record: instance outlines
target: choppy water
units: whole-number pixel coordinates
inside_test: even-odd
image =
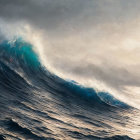
[[[38,56],[34,51],[32,45],[26,42],[21,39],[16,39],[18,40],[12,42],[6,41],[0,44],[0,140],[44,140],[54,139],[59,140],[75,140],[79,139],[88,140],[123,140],[140,139],[140,111],[116,99],[107,92],[98,92],[91,88],[85,87],[80,85],[74,81],[67,81],[53,74],[46,69],[40,62]]]

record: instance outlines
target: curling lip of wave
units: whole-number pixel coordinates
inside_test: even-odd
[[[1,58],[0,65],[0,72],[4,74],[2,78],[7,74],[3,72],[7,72],[7,73],[12,71],[13,73],[15,72],[10,69],[13,68],[19,69],[35,84],[36,84],[35,80],[39,81],[40,85],[39,85],[43,87],[47,86],[51,88],[55,91],[56,91],[57,89],[58,93],[68,94],[74,94],[71,96],[75,96],[89,101],[95,104],[97,103],[102,105],[106,105],[118,107],[129,107],[128,105],[118,100],[108,93],[106,92],[98,92],[98,93],[92,88],[88,88],[81,86],[77,83],[73,81],[67,81],[55,75],[54,75],[50,72],[41,64],[38,56],[33,49],[33,46],[29,43],[25,42],[23,39],[19,38],[14,41],[7,41],[7,40],[0,44],[0,60]],[[14,78],[9,74],[8,73],[9,77],[7,78]],[[16,81],[20,84],[18,80]],[[9,84],[14,84],[13,82]],[[35,78],[34,74],[35,75],[37,76]],[[37,86],[38,86],[38,85],[34,85]]]

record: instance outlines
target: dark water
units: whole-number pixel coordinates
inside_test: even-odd
[[[6,41],[0,44],[0,140],[62,140],[75,140],[79,139],[88,140],[123,140],[140,139],[140,115],[139,110],[135,109],[128,105],[116,99],[108,93],[102,92],[98,93],[93,89],[84,87],[73,81],[66,81],[54,75],[50,72],[41,64],[37,55],[33,50],[32,45],[23,41],[22,39],[19,39],[14,42],[10,42]]]

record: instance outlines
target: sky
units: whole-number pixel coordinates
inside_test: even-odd
[[[96,87],[99,90],[103,90],[111,92],[115,97],[120,98],[126,102],[129,102],[131,105],[136,106],[140,104],[140,95],[139,91],[140,87],[140,63],[139,59],[140,49],[140,1],[138,0],[0,0],[0,41],[17,35],[23,36],[35,45],[42,61],[43,61],[48,68],[62,78],[74,80],[86,86]]]

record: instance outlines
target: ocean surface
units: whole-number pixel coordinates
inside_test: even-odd
[[[52,73],[41,63],[37,53],[34,50],[32,45],[20,38],[13,41],[6,40],[0,43],[0,140],[80,140],[134,140],[132,139],[140,140],[140,110],[137,109],[117,99],[108,92],[98,92],[93,88],[86,87],[72,80],[66,80]]]

